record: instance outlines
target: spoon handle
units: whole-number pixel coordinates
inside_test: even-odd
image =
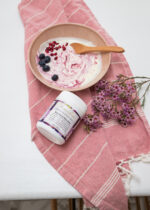
[[[102,46],[98,47],[88,47],[86,50],[85,48],[86,52],[116,52],[120,53],[124,52],[124,49],[120,47],[114,46]]]

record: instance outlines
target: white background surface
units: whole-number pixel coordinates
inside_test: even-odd
[[[0,80],[0,94],[1,98],[0,109],[0,200],[17,199],[57,198],[80,197],[80,194],[74,189],[50,166],[31,141],[30,134],[30,122],[28,108],[28,98],[24,58],[24,31],[17,7],[19,0],[12,0],[0,1],[0,63],[1,61],[0,69],[1,73]],[[150,11],[149,13],[150,4],[150,0],[128,0],[124,1],[116,0],[85,0],[101,24],[120,46],[124,47],[126,51],[125,55],[134,74],[135,75],[141,75],[150,76],[150,40]],[[132,165],[137,178],[131,181],[130,195],[150,195],[150,186],[149,182],[150,172],[150,164],[137,163]],[[150,123],[150,111],[148,107],[150,103],[150,98],[147,97],[147,103],[144,111]]]

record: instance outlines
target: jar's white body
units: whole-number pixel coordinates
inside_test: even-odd
[[[79,97],[72,93],[67,91],[64,91],[60,93],[56,99],[45,113],[41,119],[37,122],[37,127],[38,129],[46,138],[59,145],[64,144],[76,127],[84,115],[86,111],[87,107],[86,105]]]

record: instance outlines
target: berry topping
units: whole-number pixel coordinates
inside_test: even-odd
[[[49,53],[49,49],[47,47],[45,50],[46,53]]]
[[[49,56],[46,56],[44,60],[46,62],[44,63],[49,63],[50,61],[51,60]]]
[[[43,70],[44,72],[48,72],[50,69],[51,68],[47,65],[45,65],[44,67],[43,65]]]
[[[55,60],[59,59],[58,58],[57,55],[54,59]]]
[[[59,77],[57,76],[59,75],[54,74],[51,79],[54,81],[57,81]]]
[[[66,49],[66,48],[63,44],[62,48],[64,52]]]
[[[44,60],[40,60],[38,64],[42,67],[45,66],[45,61]]]
[[[39,58],[40,60],[45,58],[45,54],[43,53],[42,52],[39,56]]]
[[[53,52],[52,54],[51,52],[50,56],[54,56]]]

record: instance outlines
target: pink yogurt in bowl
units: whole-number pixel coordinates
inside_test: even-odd
[[[67,37],[63,38],[55,38],[55,40],[49,40],[43,43],[40,47],[37,53],[36,63],[38,64],[38,70],[40,73],[49,83],[54,84],[61,88],[76,88],[81,87],[87,84],[97,77],[101,70],[101,57],[100,53],[92,53],[84,54],[80,55],[75,53],[73,48],[70,45],[71,43],[76,42],[84,44],[90,46],[95,46],[89,41],[76,38]],[[50,61],[48,62],[44,62],[44,60],[46,56],[48,56]],[[40,59],[40,54],[44,55],[42,59]],[[42,65],[39,65],[39,61],[40,62],[42,63]]]

